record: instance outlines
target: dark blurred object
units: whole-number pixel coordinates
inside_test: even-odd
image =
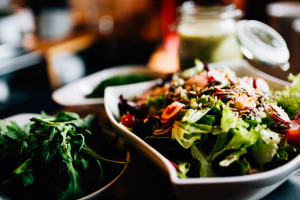
[[[268,22],[270,26],[271,26],[281,34],[286,40],[289,47],[291,47],[292,41],[293,41],[291,36],[292,30],[292,23],[295,19],[300,18],[300,1],[279,1],[277,2],[271,3],[266,6],[266,10]]]
[[[36,16],[39,16],[43,10],[43,9],[58,8],[65,8],[69,7],[69,1],[67,0],[26,0],[26,6],[30,7],[33,11]]]
[[[288,2],[288,0],[234,0],[238,6],[241,2],[241,5],[243,5],[245,14],[244,17],[245,19],[249,19],[249,20],[253,19],[256,20],[269,24],[268,21],[268,16],[266,11],[267,5],[272,3],[281,1],[284,2]],[[300,2],[300,0],[293,0],[296,2]]]
[[[294,38],[292,49],[292,50],[294,57],[294,64],[293,69],[294,69],[296,73],[300,73],[300,40],[300,18],[294,20],[292,25],[293,31],[292,37]]]
[[[152,52],[156,49],[157,43],[150,42],[130,39],[126,40],[126,38],[116,38],[115,40],[111,40],[101,39],[90,47],[77,53],[82,58],[84,62],[87,67],[86,70],[86,74],[90,74],[106,68],[122,65],[128,65],[141,64],[146,65]]]
[[[87,68],[87,74],[89,74],[112,66],[130,64],[142,64],[146,65],[152,52],[162,40],[161,9],[161,2],[156,0],[104,0],[102,1],[94,2],[94,9],[90,8],[90,6],[81,2],[82,3],[73,4],[73,10],[75,10],[82,13],[84,19],[89,17],[87,10],[89,9],[97,19],[89,22],[83,21],[89,27],[97,27],[101,35],[98,42],[94,44],[89,48],[78,53],[85,61]],[[79,4],[86,7],[79,8]]]
[[[27,0],[27,4],[33,11],[36,17],[37,33],[39,37],[49,39],[60,39],[65,37],[69,35],[73,28],[72,15],[70,8],[69,1],[67,0]]]
[[[297,34],[296,36],[294,29],[293,31],[293,21],[300,17],[300,1],[279,1],[268,4],[266,8],[266,12],[268,17],[268,22],[270,25],[272,27],[284,38],[290,51],[291,56],[290,59],[291,66],[289,70],[289,72],[295,74],[300,72],[300,66],[296,61],[299,56],[299,51],[298,53],[296,49],[299,44],[296,41]]]
[[[42,109],[49,113],[55,109],[60,108],[51,98],[52,91],[49,84],[48,76],[46,68],[45,61],[42,60],[38,63],[26,68],[4,75],[0,76],[0,80],[4,80],[9,86],[9,93],[6,99],[0,102],[0,119],[10,116],[21,113],[40,113]]]
[[[266,5],[270,3],[276,1],[274,0],[246,0],[245,5],[245,13],[244,18],[247,19],[251,20],[252,19],[256,20],[267,23],[266,6]]]

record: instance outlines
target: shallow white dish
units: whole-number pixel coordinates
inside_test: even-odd
[[[160,76],[160,74],[156,72],[150,70],[146,66],[134,65],[126,65],[122,66],[119,66],[105,69],[92,74],[70,83],[55,90],[52,95],[53,100],[60,105],[65,106],[87,105],[96,104],[103,104],[104,101],[103,98],[86,98],[85,96],[91,92],[100,82],[110,77],[123,74],[128,74],[136,72],[153,75]]]
[[[194,178],[184,179],[178,178],[176,171],[172,164],[163,156],[157,151],[133,133],[131,132],[118,122],[120,117],[119,113],[118,105],[120,93],[126,98],[129,98],[141,93],[153,85],[155,81],[151,81],[132,85],[111,87],[110,87],[105,90],[104,104],[109,119],[115,130],[138,150],[144,153],[147,157],[158,165],[161,169],[167,173],[177,195],[178,199],[231,199],[259,199],[265,196],[274,190],[291,176],[300,166],[300,155],[299,155],[288,163],[275,169],[257,174],[247,175],[243,176],[227,177],[199,178]],[[218,63],[211,65],[216,67],[220,66],[229,66],[236,72],[238,76],[242,76],[246,75],[256,77],[263,77],[269,84],[273,88],[282,89],[287,82],[266,75],[260,71],[250,66],[242,60],[228,62]]]
[[[111,177],[110,177],[104,185],[98,189],[97,189],[91,193],[84,196],[78,199],[83,200],[96,199],[102,197],[107,190],[122,176],[127,168],[128,164],[127,163],[117,171],[111,172],[110,171],[110,175],[115,174]],[[30,119],[34,117],[41,118],[41,114],[29,113],[22,113],[3,119],[4,122],[8,124],[11,122],[16,122],[20,127],[24,127],[26,123],[27,124],[30,123]],[[118,140],[117,144],[116,141],[115,134],[111,132],[107,131],[103,129],[103,133],[102,140],[103,138],[103,143],[109,147],[116,148],[120,149],[120,150],[124,148],[124,140]],[[130,153],[127,149],[126,152],[126,160],[129,161],[130,159]],[[0,200],[4,199],[8,199],[10,198],[3,197],[0,192]]]

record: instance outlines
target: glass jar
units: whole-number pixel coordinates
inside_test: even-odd
[[[177,30],[180,42],[179,45],[179,56],[180,68],[184,69],[192,67],[195,65],[195,59],[199,59],[200,61],[209,63],[227,60],[240,59],[242,58],[242,56],[239,45],[237,41],[235,27],[237,19],[241,16],[241,11],[234,8],[236,7],[232,4],[224,6],[200,6],[191,1],[189,1],[182,4],[179,8],[180,15]]]

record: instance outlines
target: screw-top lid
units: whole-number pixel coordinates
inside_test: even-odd
[[[285,41],[278,32],[269,26],[261,22],[254,20],[242,20],[237,23],[237,35],[241,46],[241,50],[244,56],[248,59],[259,63],[268,66],[280,66],[283,68],[288,68],[289,66],[288,59],[289,61],[290,54]]]

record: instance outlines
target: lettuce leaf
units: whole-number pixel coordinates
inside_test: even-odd
[[[205,108],[200,110],[194,109],[188,109],[182,119],[183,122],[195,123],[196,122],[199,120],[210,111],[212,107],[207,107]]]
[[[187,173],[189,172],[190,168],[190,163],[186,162],[180,162],[179,160],[178,165],[178,172],[177,172],[179,177],[182,178],[188,178]]]
[[[277,133],[265,128],[263,125],[259,131],[258,131],[260,134],[260,136],[256,144],[254,146],[253,144],[252,150],[253,156],[255,160],[258,165],[263,166],[264,164],[269,162],[272,161],[272,160],[278,149],[278,145],[280,142],[280,138],[278,134]]]
[[[223,106],[221,122],[221,126],[222,132],[227,132],[232,128],[236,128],[240,129],[247,128],[249,125],[240,118],[237,117],[239,116],[234,115],[234,114],[228,106],[224,105]]]
[[[233,155],[235,158],[222,163],[220,165],[228,165],[234,161],[238,160],[239,156],[245,153],[244,149],[255,144],[257,142],[259,135],[259,128],[253,128],[249,130],[247,129],[249,125],[241,119],[234,115],[228,106],[223,106],[222,116],[221,121],[221,127],[222,133],[218,135],[217,140],[212,150],[207,157],[208,160],[213,160],[227,150],[236,150],[239,152],[234,152]]]
[[[291,85],[286,86],[284,90],[279,90],[273,91],[272,99],[276,102],[278,103],[278,105],[282,107],[287,113],[292,120],[294,118],[296,114],[300,112],[300,72],[299,74],[294,76],[295,75],[290,74],[288,78],[291,82]]]
[[[182,123],[176,120],[173,126],[171,134],[171,138],[177,140],[177,141],[180,145],[186,149],[190,148],[194,143],[196,141],[201,139],[202,137],[202,133],[206,133],[211,132],[212,128],[211,126],[197,124],[195,123]]]
[[[190,77],[196,74],[201,72],[202,70],[203,72],[204,66],[204,65],[199,59],[195,59],[195,66],[191,68],[187,69],[183,71],[181,76],[184,77]]]
[[[202,150],[195,145],[192,145],[191,148],[191,153],[193,157],[199,161],[200,165],[200,172],[199,176],[202,177],[211,177],[215,176],[215,174],[211,165],[211,162],[209,161],[205,158],[205,154],[201,151]]]

